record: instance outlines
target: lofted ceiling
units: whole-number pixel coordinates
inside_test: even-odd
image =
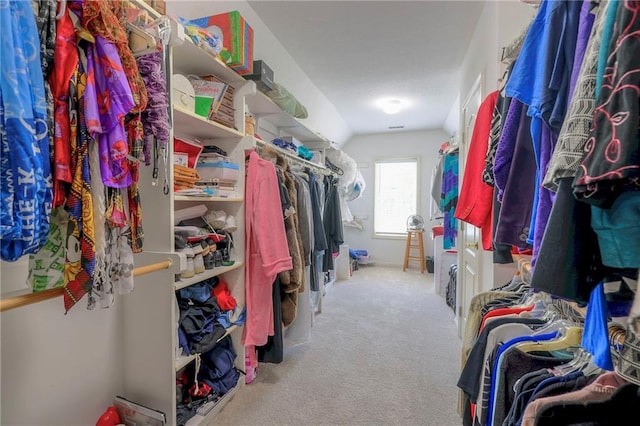
[[[334,106],[354,135],[389,132],[391,127],[407,130],[441,129],[458,95],[460,78],[459,70],[477,22],[486,0],[349,1],[293,1],[249,0],[248,4],[255,12],[314,84]],[[207,2],[174,1],[170,2],[176,13],[186,16],[201,14]],[[392,97],[407,101],[407,107],[394,115],[384,114],[376,104],[379,99]]]

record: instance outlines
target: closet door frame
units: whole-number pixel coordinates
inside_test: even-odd
[[[458,236],[457,240],[458,262],[458,270],[456,294],[456,321],[458,328],[458,337],[463,338],[471,298],[481,290],[482,262],[480,258],[480,245],[481,237],[479,228],[462,221],[458,220]],[[459,143],[459,188],[461,188],[469,147],[478,110],[483,99],[484,74],[480,73],[471,87],[461,108],[460,119],[460,125],[461,133]]]

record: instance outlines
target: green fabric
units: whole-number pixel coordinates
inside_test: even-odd
[[[37,253],[30,255],[29,260],[29,272],[28,281],[31,285],[34,292],[52,288],[64,286],[64,268],[66,253],[66,246],[67,226],[69,217],[68,213],[61,208],[53,209],[51,216],[49,232],[46,243]]]
[[[265,93],[270,98],[284,111],[296,118],[303,119],[308,117],[307,109],[284,87],[274,82],[274,89]]]

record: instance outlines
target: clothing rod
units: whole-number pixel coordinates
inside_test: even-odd
[[[0,312],[32,304],[62,296],[64,289],[63,287],[59,287],[12,297],[0,299]],[[133,269],[133,276],[139,276],[153,272],[170,268],[173,262],[169,259],[163,261],[139,267]]]
[[[302,158],[293,153],[283,149],[273,144],[264,141],[262,140],[256,139],[256,148],[257,152],[260,152],[262,147],[268,146],[269,148],[273,148],[277,153],[281,154],[290,165],[294,164],[302,166],[311,168],[320,174],[330,174],[335,173],[324,166]]]

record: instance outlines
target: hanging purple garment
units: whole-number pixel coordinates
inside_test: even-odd
[[[520,119],[517,126],[512,149],[509,153],[510,157],[504,168],[494,168],[496,184],[504,178],[504,184],[499,217],[495,233],[495,242],[500,243],[514,245],[518,247],[528,249],[527,239],[530,229],[533,206],[533,201],[536,190],[535,180],[536,176],[536,163],[534,159],[534,149],[530,130],[532,118],[526,114],[519,114]],[[496,167],[501,164],[502,158],[496,153]],[[512,105],[516,103],[523,105],[513,98]]]
[[[457,220],[454,215],[458,199],[458,177],[459,153],[455,151],[444,156],[443,178],[442,186],[441,209],[444,213],[444,224],[443,247],[445,250],[455,248],[456,244],[457,230]]]
[[[96,35],[94,44],[87,47],[87,87],[85,92],[86,118],[87,127],[92,136],[98,138],[102,181],[106,187],[124,188],[130,186],[132,179],[128,166],[127,157],[129,150],[124,123],[125,116],[135,105],[130,87],[115,45]]]
[[[498,191],[498,199],[501,203],[509,175],[515,147],[522,113],[524,105],[514,97],[510,103],[509,108],[506,115],[499,142],[496,151],[493,169],[495,185]]]

